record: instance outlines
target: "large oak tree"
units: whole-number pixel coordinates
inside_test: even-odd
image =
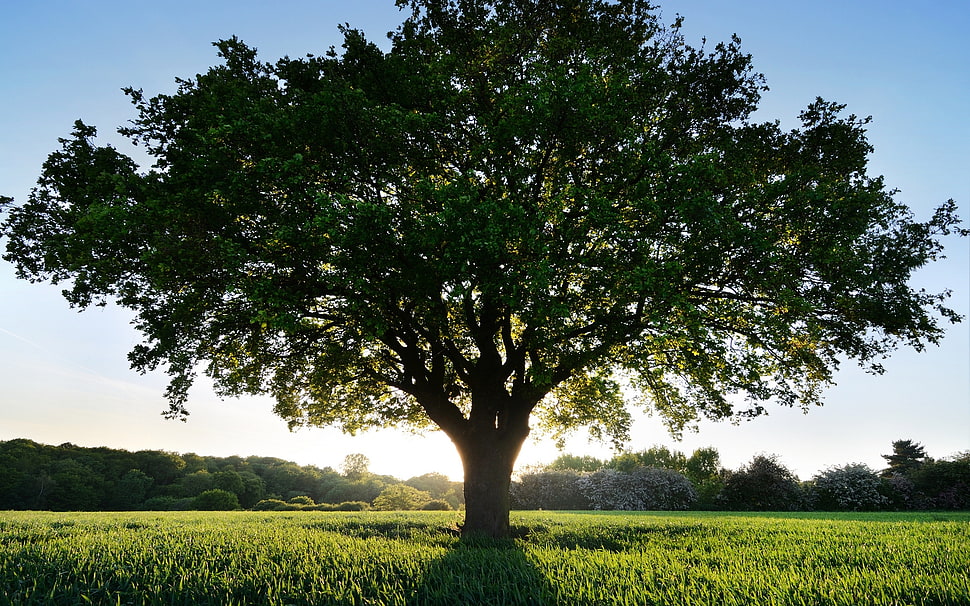
[[[36,189],[6,218],[7,254],[22,278],[65,283],[69,303],[82,307],[113,301],[133,310],[144,341],[129,355],[135,369],[167,369],[172,416],[186,415],[186,394],[196,372],[204,369],[224,395],[273,394],[277,413],[294,425],[337,425],[350,432],[374,426],[437,426],[453,440],[465,466],[466,532],[508,536],[508,490],[513,464],[533,421],[557,431],[586,426],[597,435],[623,440],[631,418],[626,400],[653,410],[676,432],[699,419],[758,415],[766,402],[810,407],[845,357],[878,370],[877,359],[902,344],[920,348],[942,336],[941,320],[957,320],[942,295],[913,290],[907,283],[912,272],[941,255],[937,236],[958,228],[952,200],[921,224],[877,177],[867,176],[866,122],[821,99],[808,106],[796,131],[749,121],[765,85],[737,40],[695,49],[643,0],[397,0],[410,14],[384,49],[347,27],[342,50],[269,64],[237,38],[217,43],[221,64],[156,97],[128,88],[138,116],[120,132],[149,151],[155,165],[144,169],[113,147],[95,145],[95,129],[80,122],[47,161]]]

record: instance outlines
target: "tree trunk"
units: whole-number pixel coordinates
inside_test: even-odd
[[[465,521],[462,530],[462,538],[479,537],[506,539],[511,537],[509,517],[510,507],[509,491],[514,464],[528,432],[527,426],[524,431],[513,432],[492,428],[471,432],[455,443],[464,464]]]

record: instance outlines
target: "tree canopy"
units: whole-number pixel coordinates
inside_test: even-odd
[[[465,464],[466,491],[501,492],[532,419],[553,432],[588,426],[592,434],[623,441],[630,425],[629,398],[660,415],[676,433],[698,420],[758,416],[767,402],[811,407],[844,357],[879,371],[878,359],[903,344],[919,349],[943,336],[940,320],[957,320],[942,294],[910,288],[909,275],[942,254],[937,236],[958,228],[954,202],[946,202],[927,222],[918,222],[880,178],[867,175],[867,120],[844,114],[842,105],[817,99],[800,115],[802,128],[784,132],[778,122],[750,122],[765,85],[737,40],[695,48],[643,0],[397,0],[411,14],[382,47],[346,26],[342,50],[268,63],[237,38],[216,43],[221,63],[194,78],[180,79],[175,93],[152,96],[127,88],[138,116],[119,131],[155,158],[147,170],[113,147],[95,144],[96,129],[79,121],[46,163],[29,200],[11,209],[2,230],[20,278],[66,283],[69,303],[82,307],[114,301],[134,311],[144,340],[129,356],[135,369],[167,368],[172,417],[185,416],[188,387],[201,367],[224,395],[273,394],[278,414],[294,425],[338,425],[350,432],[379,425],[438,426],[456,443]],[[477,499],[468,494],[470,520]]]

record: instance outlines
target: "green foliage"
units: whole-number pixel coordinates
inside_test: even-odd
[[[571,470],[581,472],[590,472],[598,470],[604,466],[604,462],[594,457],[587,455],[579,455],[562,454],[544,468],[551,471],[556,471]]]
[[[964,452],[947,459],[936,461],[928,461],[919,467],[912,475],[913,487],[928,500],[932,507],[943,509],[951,509],[970,510],[970,452]]]
[[[373,509],[380,511],[395,511],[418,510],[432,500],[431,495],[427,492],[422,491],[405,484],[395,484],[387,487],[373,500]]]
[[[449,511],[454,509],[448,501],[441,499],[432,499],[420,507],[421,510],[426,511]]]
[[[908,476],[917,471],[920,467],[928,458],[925,449],[922,445],[911,440],[898,440],[893,442],[893,453],[889,455],[880,455],[887,461],[888,466],[883,472],[883,476],[899,475]]]
[[[354,453],[346,456],[341,467],[343,475],[352,481],[359,481],[365,478],[369,473],[368,469],[369,465],[369,458],[360,453]]]
[[[726,509],[756,511],[794,511],[804,508],[806,504],[800,486],[798,478],[773,455],[758,455],[746,466],[726,474],[723,487],[717,499],[719,504]]]
[[[640,452],[625,452],[619,454],[605,464],[607,468],[625,472],[631,472],[640,467],[652,467],[660,469],[666,469],[682,473],[686,471],[687,465],[687,457],[679,451],[673,451],[664,446],[659,445]]]
[[[205,511],[229,511],[236,510],[241,508],[237,497],[234,493],[220,489],[212,489],[203,492],[194,498],[193,505],[194,509]]]
[[[579,482],[584,477],[582,473],[569,469],[548,469],[522,475],[511,485],[511,505],[513,509],[576,510],[590,509],[590,500],[583,490]]]
[[[443,474],[433,472],[419,476],[413,477],[405,481],[404,483],[421,491],[427,492],[436,500],[443,500],[447,502],[452,509],[457,509],[464,504],[464,496],[461,482],[455,482]]]
[[[60,604],[227,605],[383,604],[387,606],[475,604],[584,606],[590,604],[685,604],[711,606],[830,604],[838,606],[911,604],[961,606],[970,602],[966,573],[970,566],[970,518],[965,514],[716,515],[704,514],[558,514],[542,512],[512,514],[517,538],[506,546],[462,544],[451,531],[457,515],[451,512],[369,513],[195,513],[62,514],[11,512],[0,525],[0,602],[22,605]]]

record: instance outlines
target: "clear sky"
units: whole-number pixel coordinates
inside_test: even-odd
[[[853,114],[874,116],[868,134],[875,148],[869,174],[882,175],[921,220],[948,197],[957,201],[966,222],[970,214],[970,51],[964,37],[970,29],[970,5],[964,0],[937,0],[931,3],[873,0],[794,2],[779,1],[673,0],[661,4],[666,21],[683,14],[687,36],[696,44],[705,36],[711,46],[736,32],[769,84],[758,118],[795,126],[798,112],[817,96],[847,104]],[[391,0],[231,1],[42,0],[6,4],[0,22],[0,193],[24,201],[45,159],[78,118],[99,128],[103,140],[124,145],[114,131],[135,115],[120,88],[130,85],[152,94],[174,91],[175,77],[191,77],[218,61],[210,42],[235,35],[259,49],[262,60],[321,53],[340,41],[336,25],[347,22],[378,42],[403,19]],[[461,479],[459,458],[447,438],[435,433],[418,436],[389,431],[349,437],[327,428],[289,432],[264,398],[219,401],[204,384],[192,391],[188,423],[163,420],[165,376],[139,375],[128,368],[126,354],[138,340],[125,311],[110,307],[77,314],[62,300],[58,288],[17,281],[11,265],[0,261],[0,441],[22,437],[45,443],[229,455],[275,456],[307,464],[338,466],[345,455],[359,451],[371,458],[371,470],[405,478],[435,470]],[[941,458],[970,447],[970,323],[952,327],[944,343],[923,353],[900,351],[886,362],[887,373],[873,377],[845,364],[823,406],[808,413],[772,407],[769,416],[739,425],[709,424],[675,444],[656,418],[637,420],[630,448],[638,450],[660,443],[688,452],[699,446],[716,446],[726,466],[736,468],[760,453],[776,454],[804,480],[826,467],[859,461],[879,469],[894,439],[922,441],[930,454]],[[966,316],[970,310],[970,256],[967,239],[947,239],[948,259],[917,274],[916,283],[933,291],[952,289],[951,305]],[[535,438],[524,447],[519,466],[551,461],[558,454],[548,441]],[[609,450],[577,435],[567,452],[609,457]]]

